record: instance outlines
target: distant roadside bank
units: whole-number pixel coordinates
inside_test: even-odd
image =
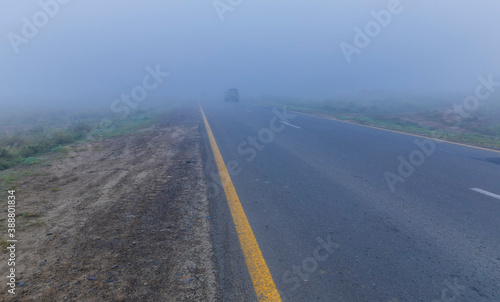
[[[399,102],[395,101],[371,101],[321,100],[312,101],[296,100],[289,100],[285,98],[267,98],[257,103],[268,106],[286,106],[290,110],[339,120],[353,123],[371,126],[454,142],[491,149],[500,150],[500,103],[492,99],[473,112],[464,112],[462,116],[457,114],[452,116],[448,114],[449,108],[453,109],[454,104],[443,103],[438,106],[429,101],[420,103],[408,101]]]

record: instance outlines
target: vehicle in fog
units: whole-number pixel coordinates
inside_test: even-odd
[[[238,89],[232,88],[231,89],[227,89],[225,92],[224,99],[226,102],[235,101],[233,102],[238,102],[239,100],[239,94]]]

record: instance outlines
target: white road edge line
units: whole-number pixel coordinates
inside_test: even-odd
[[[283,121],[279,121],[282,123],[286,125],[300,129],[301,129],[301,127],[294,125]]]
[[[478,188],[469,188],[472,190],[479,193],[495,198],[500,200],[500,195],[495,194]]]

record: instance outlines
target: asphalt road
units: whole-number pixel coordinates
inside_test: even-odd
[[[413,136],[301,114],[241,103],[222,103],[217,105],[202,104],[207,118],[244,210],[283,301],[500,301],[500,195],[500,153],[448,143],[436,142]],[[221,190],[217,190],[217,179],[210,150],[206,148],[207,172],[213,188],[211,196],[213,204],[216,246],[225,301],[256,301],[227,206],[223,201]]]

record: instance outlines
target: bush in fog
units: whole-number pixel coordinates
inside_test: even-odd
[[[0,170],[2,170],[6,169],[15,164],[16,164],[15,156],[6,148],[0,148]]]
[[[4,170],[20,163],[34,163],[38,161],[32,159],[33,157],[55,150],[59,146],[71,143],[83,138],[93,129],[92,125],[84,121],[80,121],[63,128],[59,128],[51,129],[47,127],[38,126],[25,130],[8,133],[4,133],[0,135],[0,170]],[[31,158],[31,160],[26,160]]]

